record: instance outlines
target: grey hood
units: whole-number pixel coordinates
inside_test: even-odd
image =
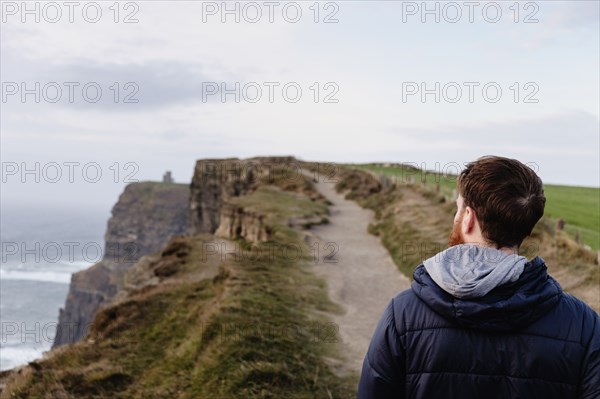
[[[503,251],[488,247],[482,247],[471,244],[463,244],[451,247],[424,261],[424,267],[431,278],[437,285],[450,294],[458,298],[474,298],[484,296],[493,289],[503,284],[516,281],[522,273],[527,260],[525,257],[514,254],[509,254]]]

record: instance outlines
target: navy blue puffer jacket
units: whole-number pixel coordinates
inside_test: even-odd
[[[541,258],[537,257],[526,264],[518,280],[498,286],[483,297],[468,299],[459,299],[447,293],[434,282],[422,264],[415,270],[412,288],[397,295],[384,312],[375,332],[364,362],[358,392],[358,399],[434,399],[438,398],[559,399],[600,399],[600,316],[579,299],[563,292],[558,283],[548,275],[546,266]]]

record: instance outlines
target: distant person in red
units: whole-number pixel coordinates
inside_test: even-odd
[[[459,177],[457,209],[448,249],[425,261],[416,268],[411,289],[398,294],[385,310],[375,331],[364,362],[358,390],[358,399],[514,399],[518,398],[529,399],[600,399],[600,316],[582,301],[562,291],[560,286],[548,273],[543,259],[539,257],[530,260],[518,255],[518,248],[544,213],[545,199],[541,180],[531,169],[516,160],[489,156],[468,164]]]

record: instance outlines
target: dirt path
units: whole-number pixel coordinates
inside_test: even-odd
[[[318,182],[316,187],[332,204],[329,224],[311,228],[319,243],[319,261],[315,266],[315,273],[325,279],[328,284],[330,298],[344,309],[344,314],[333,316],[334,321],[339,327],[339,334],[343,343],[349,371],[359,372],[374,329],[383,311],[391,299],[399,292],[410,287],[409,279],[399,272],[386,249],[381,244],[379,238],[368,233],[368,224],[373,221],[373,212],[362,208],[354,202],[344,199],[344,195],[336,193],[333,183]],[[324,263],[324,257],[332,252],[337,244],[335,255],[336,263]],[[336,244],[328,247],[328,243]]]

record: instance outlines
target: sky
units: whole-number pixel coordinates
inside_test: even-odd
[[[0,123],[3,204],[53,202],[96,205],[110,209],[127,183],[138,180],[160,180],[165,170],[171,170],[176,181],[189,184],[196,159],[269,155],[293,155],[301,159],[328,162],[405,162],[444,172],[447,165],[461,165],[487,154],[507,156],[531,164],[546,183],[600,186],[599,79],[599,10],[598,1],[446,2],[368,1],[300,2],[101,1],[72,3],[3,1],[0,31],[2,97]]]

